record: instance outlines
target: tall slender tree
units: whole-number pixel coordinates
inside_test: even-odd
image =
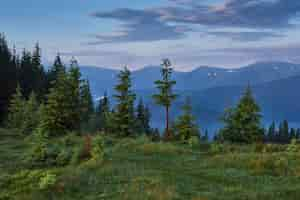
[[[132,136],[134,133],[134,127],[135,123],[134,118],[134,103],[136,96],[132,91],[131,88],[131,73],[126,66],[118,75],[118,79],[119,83],[115,86],[115,91],[118,93],[114,96],[117,102],[115,109],[114,118],[115,132],[120,136]]]
[[[173,90],[173,86],[177,83],[175,82],[177,81],[171,80],[171,76],[172,72],[171,63],[169,59],[163,59],[161,74],[162,76],[162,80],[159,80],[155,81],[156,86],[159,91],[159,94],[152,95],[156,103],[165,107],[166,113],[166,122],[165,133],[165,137],[167,140],[171,138],[172,134],[169,129],[169,121],[170,123],[169,111],[173,101],[176,99],[177,95],[173,93],[172,88]]]
[[[150,110],[144,104],[142,99],[141,98],[137,106],[136,112],[136,116],[137,130],[140,134],[144,134],[149,135],[151,131],[150,124]]]

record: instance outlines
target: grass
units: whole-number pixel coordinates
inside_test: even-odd
[[[180,199],[205,200],[239,200],[243,199],[252,200],[268,199],[277,200],[298,200],[300,195],[300,153],[287,153],[283,151],[260,153],[255,152],[253,146],[225,146],[225,150],[218,152],[211,151],[210,145],[201,145],[192,148],[187,145],[167,143],[151,143],[144,138],[136,139],[125,139],[121,141],[108,139],[105,145],[106,153],[104,162],[96,165],[85,163],[78,166],[70,166],[59,168],[35,169],[27,169],[22,163],[22,158],[28,147],[27,140],[12,133],[4,130],[0,130],[0,199],[38,199],[91,200],[95,199],[162,200]],[[35,177],[43,172],[53,173],[57,176],[54,185],[47,190],[39,189],[39,180]]]

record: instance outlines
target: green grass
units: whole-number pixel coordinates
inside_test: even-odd
[[[79,166],[69,166],[62,168],[34,169],[27,169],[22,163],[22,158],[28,147],[26,139],[0,129],[0,199],[34,199],[38,200],[49,199],[82,200],[105,199],[140,200],[155,199],[167,200],[171,199],[214,200],[257,200],[262,199],[283,200],[297,200],[300,196],[300,157],[300,153],[287,153],[283,151],[272,153],[256,153],[251,146],[224,146],[229,151],[211,152],[208,144],[192,148],[187,145],[166,143],[152,143],[144,139],[125,139],[121,141],[113,140],[105,144],[106,151],[105,160],[102,164],[93,165],[85,162]],[[39,179],[24,177],[20,172],[38,174],[45,171],[58,175],[55,185],[48,190],[41,190],[38,186]]]

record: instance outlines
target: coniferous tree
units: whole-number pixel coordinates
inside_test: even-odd
[[[46,75],[44,69],[42,65],[41,56],[41,50],[38,43],[35,46],[35,48],[32,54],[32,65],[35,76],[34,85],[34,91],[36,92],[37,96],[39,99],[43,99],[45,94],[46,94]]]
[[[272,122],[272,123],[269,128],[268,131],[267,136],[267,140],[270,141],[274,142],[276,139],[276,127],[275,122]]]
[[[11,96],[15,93],[17,85],[17,67],[16,62],[17,64],[17,58],[12,56],[12,54],[9,49],[6,39],[4,35],[0,33],[0,92],[0,123],[2,123],[4,119],[5,119],[7,114]],[[15,53],[14,56],[16,56]]]
[[[24,98],[22,94],[21,88],[18,84],[15,94],[12,96],[9,107],[9,111],[7,125],[9,128],[16,129],[21,129],[23,124],[24,119],[28,116],[25,116],[24,109],[26,103]]]
[[[186,98],[185,103],[182,108],[183,112],[183,115],[179,117],[177,121],[175,123],[175,127],[177,134],[182,141],[187,141],[193,137],[194,136],[200,138],[199,128],[196,122],[196,120],[192,113],[192,109],[190,99],[188,98]]]
[[[53,65],[47,73],[46,76],[46,92],[48,93],[51,87],[52,88],[55,84],[55,83],[57,80],[59,74],[66,74],[66,68],[61,59],[60,55],[59,53],[56,57]]]
[[[295,139],[296,139],[296,130],[293,128],[290,129],[290,134],[289,138],[290,140]]]
[[[29,97],[29,98],[25,103],[25,105],[23,109],[24,111],[24,116],[23,123],[21,128],[21,132],[24,134],[28,135],[33,133],[33,132],[37,127],[40,122],[40,113],[38,100],[36,94],[33,92],[32,92]]]
[[[110,104],[109,99],[106,92],[105,92],[103,97],[101,99],[100,97],[99,103],[96,109],[97,123],[97,129],[102,131],[106,132],[109,126],[110,112]]]
[[[35,79],[35,74],[34,69],[32,65],[32,60],[31,53],[28,51],[24,49],[22,53],[21,61],[20,65],[19,74],[19,80],[20,86],[22,89],[23,94],[26,99],[28,98],[32,91],[34,91],[35,87],[36,87],[34,79]]]
[[[91,117],[94,112],[94,106],[93,99],[91,94],[89,82],[86,80],[84,81],[83,81],[81,85],[80,96],[81,120],[82,123],[88,123]]]
[[[140,99],[140,100],[137,107],[136,112],[137,113],[136,116],[137,132],[141,134],[144,134],[149,135],[151,131],[150,124],[150,113],[149,109],[145,106],[142,99]]]
[[[163,67],[161,72],[162,76],[162,80],[157,80],[155,83],[159,91],[159,94],[152,95],[157,104],[160,105],[164,106],[166,110],[166,120],[165,135],[165,139],[171,139],[172,135],[172,134],[169,129],[169,124],[170,120],[169,116],[169,112],[172,102],[176,99],[177,95],[174,94],[172,90],[173,87],[176,83],[176,81],[171,80],[171,76],[172,72],[171,63],[169,59],[164,59],[162,65]]]
[[[70,104],[70,97],[68,96],[70,92],[69,80],[67,76],[64,72],[59,72],[54,87],[50,88],[50,92],[47,96],[47,102],[42,111],[42,121],[41,128],[44,134],[51,135],[59,135],[64,134],[68,131],[74,129],[73,125],[74,123],[72,113],[75,112],[71,109],[74,107]]]
[[[118,80],[119,82],[115,87],[117,94],[115,95],[114,96],[117,102],[115,109],[114,117],[114,121],[115,131],[119,136],[132,136],[134,133],[134,127],[135,123],[134,116],[134,103],[136,96],[131,90],[131,72],[125,67],[118,75]]]
[[[224,116],[223,121],[225,125],[223,129],[222,129],[220,133],[222,139],[233,142],[242,143],[251,143],[263,140],[263,130],[260,123],[261,117],[260,112],[260,108],[253,97],[252,92],[250,86],[248,86],[244,94],[240,100],[236,108],[233,108],[226,111]]]
[[[206,128],[204,135],[201,139],[202,141],[207,142],[209,140],[209,136],[208,131]]]
[[[299,127],[296,131],[296,138],[299,139],[300,139],[300,129]]]
[[[71,130],[80,130],[81,114],[85,115],[87,113],[80,113],[84,110],[81,110],[81,109],[83,105],[83,99],[81,99],[81,83],[82,83],[80,70],[77,62],[76,59],[72,58],[68,75],[67,73],[68,82],[67,80],[68,85],[67,86],[69,89],[66,94],[67,96],[68,102],[70,106],[70,118],[68,122]]]

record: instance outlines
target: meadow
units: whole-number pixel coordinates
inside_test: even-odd
[[[248,199],[297,200],[300,195],[300,162],[298,150],[298,145],[268,145],[264,144],[248,145],[236,145],[211,143],[193,144],[154,142],[145,137],[135,138],[117,139],[109,137],[104,137],[104,156],[103,161],[99,162],[84,161],[78,164],[71,164],[61,167],[54,166],[46,167],[30,167],[24,163],[25,152],[28,151],[30,140],[11,131],[1,129],[0,150],[0,200],[16,199],[21,200],[66,199],[82,199],[125,199],[136,200],[159,199],[163,200],[176,199],[209,200],[233,200]],[[77,135],[69,145],[75,145],[84,138]],[[54,143],[60,139],[56,138],[50,141]]]

